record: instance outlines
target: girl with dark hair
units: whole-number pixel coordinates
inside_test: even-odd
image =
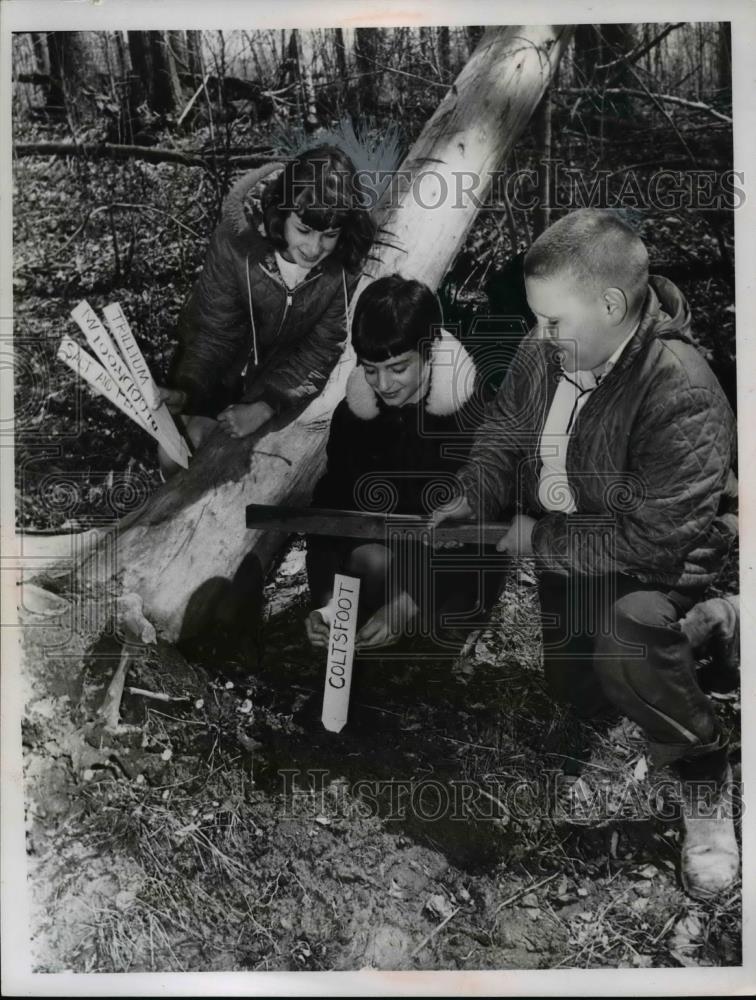
[[[271,164],[243,176],[228,195],[200,277],[183,306],[178,323],[179,346],[162,397],[172,412],[181,414],[190,438],[196,447],[218,423],[232,437],[244,437],[257,431],[273,416],[306,403],[322,390],[340,355],[347,333],[347,308],[374,236],[374,225],[359,193],[352,161],[336,147],[320,145],[285,165]],[[163,472],[175,471],[176,466],[161,452]]]
[[[461,343],[442,327],[441,309],[435,295],[423,283],[393,275],[376,280],[359,296],[354,315],[351,338],[358,362],[348,381],[345,398],[334,410],[327,447],[327,471],[314,489],[313,504],[320,507],[401,514],[428,514],[440,497],[454,490],[456,469],[463,463],[483,414],[474,363]],[[438,573],[430,581],[423,570],[430,553],[418,543],[391,543],[311,536],[307,541],[307,567],[310,589],[315,609],[329,604],[335,571],[361,578],[358,650],[391,644],[424,622],[432,637],[458,646],[466,615],[469,621],[495,598],[490,578],[481,586],[477,569]],[[329,628],[320,610],[313,610],[306,620],[306,631],[313,646],[326,646]]]

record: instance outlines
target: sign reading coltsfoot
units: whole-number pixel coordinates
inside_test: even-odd
[[[347,720],[354,653],[360,582],[359,578],[335,574],[333,595],[329,608],[331,612],[329,645],[323,703],[322,722],[326,729],[332,732],[340,732]]]

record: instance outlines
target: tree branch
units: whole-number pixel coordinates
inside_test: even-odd
[[[607,63],[596,66],[595,70],[602,71],[614,68],[620,65],[634,63],[657,45],[669,34],[673,31],[683,26],[687,22],[678,22],[670,25],[648,42],[638,46],[630,52],[615,59]]]
[[[600,92],[605,95],[625,95],[637,97],[654,102],[659,101],[684,107],[704,112],[728,124],[732,124],[732,118],[701,102],[689,100],[675,96],[644,91],[640,89],[628,88],[607,88]],[[583,96],[594,92],[593,88],[560,88],[558,93]]]
[[[210,171],[214,169],[213,164],[203,157],[170,149],[155,147],[101,143],[38,142],[40,143],[15,143],[14,152],[18,157],[33,156],[70,156],[94,159],[108,158],[117,160],[130,159],[137,159],[153,163],[168,162],[190,167],[198,167]],[[253,155],[228,156],[228,162],[231,167],[237,168],[261,166],[270,161],[271,154]]]

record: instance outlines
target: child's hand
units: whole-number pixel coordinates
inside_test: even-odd
[[[513,520],[507,532],[496,545],[496,551],[504,552],[513,557],[520,557],[533,555],[532,540],[532,533],[537,521],[533,518],[526,515],[516,515]]]
[[[430,516],[431,525],[435,527],[447,520],[460,520],[464,521],[475,520],[475,515],[465,495],[456,497],[445,504],[440,506],[433,511]]]
[[[430,522],[433,528],[448,520],[453,521],[469,521],[475,519],[474,514],[466,497],[460,496],[437,508],[431,513]],[[435,550],[444,549],[452,549],[461,547],[464,543],[453,540],[433,541]]]
[[[252,434],[267,422],[273,414],[272,408],[265,402],[260,401],[250,404],[239,403],[231,405],[221,412],[217,418],[224,431],[230,436],[236,438],[241,438]]]
[[[418,611],[418,606],[407,592],[403,592],[387,604],[382,607],[365,623],[356,636],[355,645],[356,651],[390,645],[398,641]]]
[[[169,412],[175,415],[183,412],[188,400],[187,394],[184,390],[161,387],[157,387],[160,402],[166,404]]]
[[[305,628],[308,639],[312,646],[319,648],[327,648],[330,634],[330,630],[319,611],[315,610],[310,613],[305,621]]]

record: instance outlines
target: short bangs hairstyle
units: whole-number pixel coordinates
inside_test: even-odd
[[[374,280],[361,294],[356,304],[352,326],[352,342],[358,361],[381,362],[414,349],[426,355],[432,339],[438,337],[443,318],[439,301],[429,287],[417,280],[405,279],[395,274]]]
[[[619,287],[626,295],[630,312],[637,313],[643,305],[648,287],[649,263],[646,247],[634,230],[613,210],[579,209],[566,215],[547,229],[533,242],[524,259],[525,277],[548,278],[567,272],[586,288],[600,294],[607,288]]]
[[[332,256],[350,270],[357,270],[364,262],[375,235],[375,226],[369,212],[365,208],[351,159],[337,147],[324,145],[308,151],[288,163],[279,176],[269,184],[263,195],[262,202],[265,230],[276,249],[282,250],[286,248],[282,230],[287,216],[292,210],[305,225],[320,231],[339,229],[340,235]]]

